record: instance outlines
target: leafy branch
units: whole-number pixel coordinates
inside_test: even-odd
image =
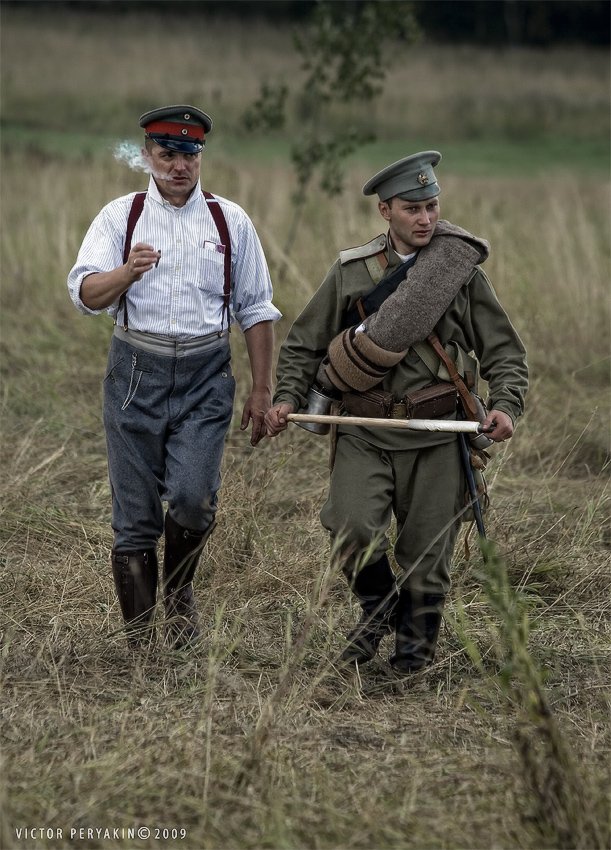
[[[277,131],[286,129],[289,106],[293,103],[300,117],[297,137],[291,143],[290,153],[296,179],[296,187],[291,197],[293,211],[287,234],[284,254],[289,252],[296,236],[310,186],[316,177],[321,191],[328,197],[340,196],[344,187],[344,167],[346,159],[361,146],[374,140],[373,123],[363,122],[363,117],[377,96],[381,93],[392,53],[389,46],[393,42],[413,42],[419,36],[410,2],[379,2],[375,0],[351,0],[340,3],[322,0],[316,6],[305,32],[294,34],[295,49],[301,58],[302,81],[293,86],[286,82],[263,83],[258,98],[244,114],[244,125],[251,131]],[[338,108],[347,104],[359,104],[359,119],[337,125],[334,115]]]

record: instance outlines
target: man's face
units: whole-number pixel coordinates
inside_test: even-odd
[[[199,179],[201,162],[201,153],[193,154],[180,153],[155,144],[148,150],[144,150],[143,153],[150,165],[152,174],[162,196],[173,205],[178,206],[184,205]]]
[[[440,214],[440,205],[437,197],[422,201],[408,201],[395,196],[387,201],[379,202],[379,209],[382,216],[389,224],[389,229],[394,248],[401,254],[410,254],[428,244],[431,239]]]

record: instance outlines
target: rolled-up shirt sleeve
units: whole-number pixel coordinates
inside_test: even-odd
[[[109,307],[93,310],[87,307],[82,301],[80,295],[81,286],[84,278],[91,274],[112,271],[123,263],[122,255],[126,224],[126,216],[120,215],[121,220],[117,221],[117,212],[122,212],[115,203],[115,216],[110,215],[109,206],[102,209],[91,224],[84,238],[75,263],[68,276],[67,283],[70,297],[77,310],[86,315],[95,315],[106,312],[112,315],[116,313],[116,303]]]
[[[132,235],[132,246],[140,242],[153,246],[161,251],[161,262],[146,272],[145,276],[127,289],[125,306],[130,316],[130,326],[144,332],[189,338],[217,331],[223,326],[223,261],[219,262],[220,234],[199,186],[184,206],[176,208],[164,200],[151,178],[143,210],[136,222]],[[248,215],[235,203],[216,196],[228,226],[231,244],[231,288],[230,307],[232,318],[243,331],[260,322],[280,319],[281,314],[272,303],[272,287],[268,267],[259,238]],[[108,203],[95,218],[86,234],[68,279],[69,296],[81,314],[94,315],[105,312],[116,319],[118,300],[106,308],[91,311],[82,301],[80,292],[83,279],[92,274],[112,271],[122,265],[128,220],[135,192]],[[203,249],[207,246],[218,246],[212,253]]]
[[[271,280],[267,264],[259,238],[249,217],[244,213],[239,225],[239,248],[232,271],[233,285],[231,302],[233,315],[241,330],[245,331],[257,323],[265,321],[277,321],[282,315],[272,302],[273,293]]]

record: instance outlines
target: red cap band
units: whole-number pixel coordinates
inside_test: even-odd
[[[204,141],[205,137],[204,129],[201,125],[178,123],[180,122],[161,121],[157,121],[146,125],[144,129],[147,134],[166,134],[184,139],[193,138]]]

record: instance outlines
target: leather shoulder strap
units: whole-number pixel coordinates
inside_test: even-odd
[[[231,286],[231,242],[227,223],[217,198],[210,193],[202,190],[218,231],[221,243],[224,247],[224,292],[223,299],[224,303],[223,312],[228,315]],[[133,233],[136,224],[142,213],[147,192],[135,194],[128,217],[123,256],[123,263],[127,262],[130,250]],[[126,299],[123,292],[119,304],[119,312],[122,308],[124,312],[124,328],[128,330],[128,323]]]
[[[427,341],[432,347],[446,367],[451,380],[455,385],[460,396],[466,413],[471,420],[479,421],[478,410],[472,395],[456,368],[456,366],[444,349],[437,335],[433,332],[427,337]]]
[[[136,224],[143,210],[144,203],[147,192],[136,193],[133,199],[128,218],[127,225],[123,256],[123,263],[127,262],[128,257],[130,252],[133,233]]]
[[[435,378],[446,382],[450,381],[450,376],[444,364],[443,364],[430,343],[426,341],[421,341],[414,343],[411,347],[420,358]]]
[[[123,255],[123,263],[126,263],[130,253],[133,234],[136,224],[142,213],[147,192],[136,193],[133,199],[128,217]],[[117,315],[123,310],[124,317],[123,328],[128,331],[128,321],[126,297],[125,291],[120,297]]]
[[[231,243],[229,231],[226,219],[224,215],[218,199],[212,194],[204,190],[202,190],[205,199],[218,231],[221,243],[224,247],[224,283],[223,306],[223,313],[227,318],[229,328],[229,304],[231,289]]]

